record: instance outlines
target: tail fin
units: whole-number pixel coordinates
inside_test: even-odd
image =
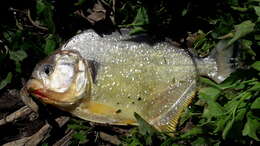
[[[215,48],[212,51],[208,57],[201,59],[197,59],[196,62],[198,71],[200,75],[208,76],[210,78],[214,80],[215,82],[219,83],[223,81],[235,70],[234,67],[234,63],[231,63],[232,58],[233,54],[233,49],[234,49],[233,45],[228,46],[227,43],[229,41],[223,40],[222,40],[217,43]]]
[[[218,42],[214,50],[211,52],[210,57],[214,59],[215,59],[217,67],[217,74],[211,78],[214,80],[218,83],[222,82],[223,81],[235,70],[234,65],[234,63],[231,63],[232,57],[234,53],[234,46],[232,45],[228,46],[228,41],[226,40],[222,40]]]

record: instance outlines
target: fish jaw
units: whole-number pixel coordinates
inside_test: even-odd
[[[66,101],[66,97],[71,95],[64,93],[56,93],[45,88],[41,80],[34,79],[30,79],[27,83],[25,88],[28,92],[31,96],[32,95],[37,98],[43,102],[47,104],[50,104],[59,107],[63,108],[66,107],[70,106],[74,104],[74,102],[70,101]]]
[[[39,80],[35,79],[31,79],[27,82],[26,87],[26,89],[29,90],[34,90],[43,89],[44,88],[43,83]]]
[[[36,97],[44,102],[48,103],[52,103],[50,102],[51,100],[48,95],[45,88],[44,87],[43,83],[39,80],[35,79],[30,79],[27,83],[25,88],[28,92],[30,94]]]

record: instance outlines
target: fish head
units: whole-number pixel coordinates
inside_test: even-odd
[[[87,93],[90,97],[91,81],[91,77],[89,68],[87,64],[81,56],[77,51],[65,50],[61,50],[56,52],[52,55],[46,58],[37,64],[33,72],[30,80],[26,83],[25,88],[30,94],[44,102],[44,103],[51,104],[58,107],[69,107],[74,105],[80,101],[83,97],[87,97]]]

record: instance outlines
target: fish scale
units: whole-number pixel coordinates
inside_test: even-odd
[[[133,113],[137,113],[149,123],[161,131],[174,131],[181,113],[188,106],[195,94],[197,89],[197,80],[199,75],[207,76],[218,82],[223,81],[232,71],[228,62],[220,62],[227,59],[231,55],[223,50],[225,43],[221,42],[216,46],[215,55],[204,58],[195,58],[189,55],[184,49],[176,48],[164,41],[157,42],[153,40],[147,35],[140,35],[132,36],[128,35],[129,30],[122,30],[120,34],[114,31],[112,34],[100,36],[90,29],[75,36],[71,39],[52,55],[37,64],[30,80],[27,83],[25,88],[21,92],[25,98],[26,92],[30,92],[44,102],[55,106],[85,120],[101,123],[105,123],[117,125],[136,125],[137,123]],[[47,72],[44,73],[44,67],[53,67],[55,71],[51,73]],[[64,71],[63,64],[73,72]],[[60,89],[67,89],[66,91],[57,93]],[[70,62],[70,58],[73,62],[69,64],[65,62]],[[223,55],[218,57],[218,53]],[[49,87],[44,83],[48,83]],[[67,87],[63,86],[71,85]]]
[[[115,113],[121,119],[128,119],[135,120],[133,116],[134,112],[136,112],[141,115],[144,119],[151,123],[155,119],[161,115],[171,110],[172,106],[182,94],[196,78],[196,71],[195,66],[191,58],[184,50],[175,48],[164,42],[150,46],[152,45],[132,41],[132,42],[127,41],[128,35],[124,37],[123,36],[112,39],[111,36],[102,38],[96,34],[88,33],[83,33],[82,36],[77,36],[86,40],[93,40],[91,41],[71,41],[61,50],[77,50],[87,60],[93,60],[99,63],[98,72],[95,81],[96,83],[93,85],[90,100],[100,104],[108,105],[117,109],[121,113]]]

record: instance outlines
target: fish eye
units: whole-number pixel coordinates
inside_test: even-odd
[[[50,75],[53,71],[53,66],[48,64],[45,64],[43,67],[43,72],[48,75]]]

